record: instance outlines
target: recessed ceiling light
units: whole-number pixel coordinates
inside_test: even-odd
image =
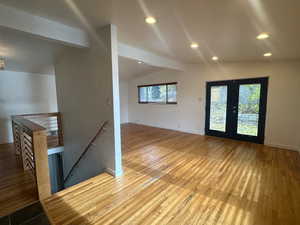
[[[198,49],[199,46],[198,43],[194,42],[192,43],[191,43],[190,47],[193,49]]]
[[[264,57],[268,57],[272,56],[272,53],[268,52],[269,53],[265,53],[264,56]]]
[[[263,40],[268,38],[271,36],[269,34],[264,32],[264,33],[259,34],[257,37],[258,40]]]
[[[149,24],[155,24],[157,21],[154,17],[150,16],[145,18],[145,22]]]
[[[138,61],[138,64],[142,64],[143,62],[142,61]]]
[[[220,59],[216,56],[213,56],[212,59],[214,61],[216,61]]]

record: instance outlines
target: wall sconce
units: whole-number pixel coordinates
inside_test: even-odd
[[[4,58],[0,58],[0,70],[4,70],[5,68],[5,62]]]

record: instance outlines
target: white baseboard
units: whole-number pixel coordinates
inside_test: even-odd
[[[280,144],[269,143],[265,143],[266,146],[270,146],[271,147],[285,149],[295,151],[300,152],[300,151],[299,147],[295,146],[286,145]]]
[[[204,132],[203,131],[199,131],[190,129],[172,128],[163,126],[156,125],[143,123],[139,122],[128,122],[131,123],[141,125],[152,127],[164,129],[176,131],[187,133],[199,135],[204,135]]]
[[[186,129],[179,129],[176,131],[180,131],[186,133],[194,134],[204,136],[205,135],[203,131],[199,131]]]
[[[173,128],[169,128],[167,127],[150,124],[143,123],[135,121],[134,122],[130,122],[130,123],[143,125],[153,127],[165,129],[178,131],[181,132],[189,133],[199,135],[205,135],[204,131],[191,130],[187,129],[183,129],[177,128],[179,129]],[[300,148],[299,146],[295,146],[279,144],[270,143],[266,142],[265,145],[268,146],[272,147],[277,148],[285,149],[299,152],[300,154]]]
[[[120,171],[116,173],[116,171],[110,168],[105,168],[105,171],[114,177],[118,177],[122,175],[123,173],[123,171]]]

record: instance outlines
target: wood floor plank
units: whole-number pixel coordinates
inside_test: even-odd
[[[107,174],[100,175],[56,194],[45,200],[43,204],[53,223],[58,225],[65,224],[105,224],[118,225],[154,224],[161,225],[165,224],[208,225],[293,225],[300,224],[300,158],[299,153],[251,143],[190,134],[133,124],[122,125],[122,146],[124,175],[118,178],[114,178]]]
[[[0,147],[0,217],[8,215],[37,201],[38,201],[37,191],[36,187],[35,182],[30,173],[23,170],[21,158],[15,155],[14,147],[13,144],[1,144]]]

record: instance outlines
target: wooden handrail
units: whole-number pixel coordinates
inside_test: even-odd
[[[24,127],[25,127],[31,131],[31,132],[44,131],[46,130],[46,128],[41,126],[40,125],[33,122],[20,116],[12,116],[12,121],[17,124],[22,125]]]
[[[50,148],[64,145],[63,135],[62,122],[62,117],[60,112],[54,112],[52,113],[43,113],[31,114],[27,114],[12,116],[12,120],[16,123],[22,124],[22,126],[25,126],[32,131],[45,130],[49,129],[49,127],[45,126],[45,124],[38,123],[36,120],[45,120],[45,118],[47,123],[47,118],[56,118],[57,134],[54,136],[49,137],[48,147]]]
[[[51,196],[51,186],[49,170],[48,157],[48,151],[46,134],[45,130],[40,132],[34,132],[32,137],[33,149],[34,156],[35,174],[39,199],[42,200],[50,196]]]
[[[74,164],[71,168],[68,174],[64,180],[64,185],[70,177],[71,177],[74,170],[78,165],[79,163],[86,154],[95,141],[103,131],[105,127],[108,123],[108,121],[103,122],[102,124],[95,135],[94,136],[89,142],[82,153]]]
[[[26,117],[24,118],[29,117],[49,117],[56,116],[60,114],[60,112],[53,112],[51,113],[44,113],[28,114],[24,114],[13,116],[14,117]]]
[[[55,146],[58,142],[61,146],[63,143],[62,133],[61,114],[59,113],[41,113],[39,114],[31,114],[12,116],[12,123],[15,147],[16,153],[22,156],[23,163],[23,167],[25,171],[30,171],[33,176],[35,181],[37,185],[38,195],[40,200],[47,198],[51,195],[51,187],[49,171],[48,158],[49,137],[51,137],[54,142]],[[44,126],[45,123],[48,126]],[[53,128],[53,123],[54,125],[54,131]]]

